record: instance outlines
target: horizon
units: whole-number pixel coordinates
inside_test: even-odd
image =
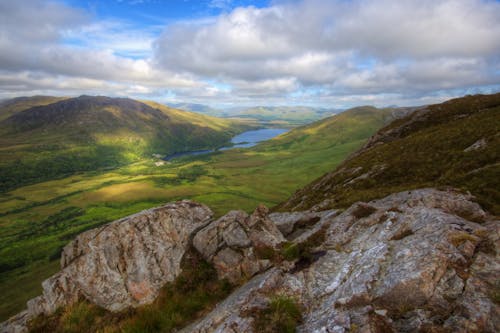
[[[121,0],[88,2],[84,0],[32,0],[24,2],[0,2],[0,99],[39,95],[63,96],[98,95],[156,101],[165,104],[185,103],[206,105],[218,109],[265,106],[312,107],[343,109],[361,105],[373,105],[377,107],[427,105],[469,94],[488,94],[500,91],[500,2],[487,0],[403,1],[388,0],[373,2],[358,0],[349,1],[289,0],[213,0],[209,1],[177,0]]]

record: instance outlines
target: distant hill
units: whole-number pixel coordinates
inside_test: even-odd
[[[403,118],[396,120],[377,132],[362,149],[352,155],[335,170],[326,174],[297,192],[287,201],[278,206],[278,210],[305,210],[321,203],[323,208],[334,207],[347,207],[357,201],[367,201],[385,196],[391,193],[425,187],[452,186],[473,193],[482,205],[495,214],[500,214],[500,93],[490,95],[477,95],[454,99],[444,103],[421,108]]]
[[[259,106],[242,110],[237,113],[239,117],[248,118],[252,118],[260,120],[261,122],[274,123],[286,122],[293,126],[303,125],[335,114],[341,111],[336,109],[317,108],[301,106],[291,107],[286,106],[270,107]]]
[[[99,96],[82,96],[62,100],[55,98],[42,98],[20,99],[4,102],[0,110],[0,114],[10,113],[8,117],[0,121],[0,190],[4,190],[35,181],[44,180],[79,171],[83,171],[106,167],[114,167],[153,154],[168,154],[186,150],[215,148],[228,142],[232,136],[243,129],[242,125],[232,121],[210,117],[173,109],[151,102],[145,103],[125,98],[114,98]],[[42,103],[29,108],[25,106]]]
[[[215,109],[205,105],[184,103],[178,103],[176,104],[170,104],[172,107],[208,115],[227,118],[245,118],[257,120],[262,124],[274,127],[282,126],[287,127],[293,127],[307,124],[343,111],[338,109],[319,108],[303,106],[275,106],[240,107],[225,109]]]

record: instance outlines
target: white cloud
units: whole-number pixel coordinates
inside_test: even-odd
[[[202,77],[216,77],[224,81],[246,82],[242,91],[234,85],[233,95],[244,96],[252,84],[257,91],[267,94],[266,89],[259,89],[266,80],[292,80],[297,90],[315,86],[347,94],[369,94],[408,93],[415,89],[424,94],[439,89],[451,89],[482,85],[500,84],[500,74],[491,68],[498,68],[500,49],[500,6],[499,2],[478,0],[411,1],[382,0],[330,1],[306,0],[298,2],[279,2],[273,7],[260,9],[252,7],[236,9],[205,24],[179,24],[168,27],[156,43],[156,61],[161,67],[190,73]]]
[[[41,93],[66,94],[88,93],[159,98],[166,96],[180,100],[211,103],[277,104],[281,103],[346,105],[350,103],[406,104],[431,101],[478,90],[498,89],[500,82],[500,2],[487,0],[351,0],[332,0],[274,1],[271,6],[264,8],[246,7],[229,10],[235,4],[228,0],[207,1],[210,7],[224,9],[224,13],[216,17],[174,23],[164,27],[155,26],[143,27],[120,18],[101,20],[82,10],[48,0],[32,0],[28,3],[21,1],[0,1],[0,96]]]

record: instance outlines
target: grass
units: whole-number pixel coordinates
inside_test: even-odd
[[[174,200],[191,199],[208,205],[218,217],[233,209],[241,209],[250,212],[261,203],[273,206],[286,199],[296,190],[337,165],[362,144],[386,119],[373,110],[368,117],[353,113],[354,121],[349,115],[340,115],[326,120],[328,127],[322,122],[296,129],[288,134],[249,149],[236,149],[204,156],[187,157],[159,167],[154,165],[155,159],[144,159],[115,169],[84,172],[57,179],[17,188],[0,196],[0,268],[0,281],[6,281],[5,277],[16,280],[18,276],[29,273],[30,267],[44,264],[57,257],[61,247],[79,233],[107,222]],[[54,273],[54,269],[40,272],[33,271],[31,277],[33,282],[30,286],[12,285],[8,296],[0,292],[0,321],[24,309],[23,303],[40,292],[39,284]],[[69,208],[79,211],[78,216],[72,216],[52,224],[50,228],[43,227],[63,214]],[[0,282],[1,291],[4,282]]]
[[[277,295],[272,297],[271,298],[269,304],[264,309],[260,309],[252,313],[254,330],[257,332],[270,333],[292,333],[296,331],[296,327],[302,322],[302,315],[300,307],[293,298],[282,295]]]
[[[67,333],[88,332],[121,332],[126,333],[173,332],[185,326],[209,311],[220,301],[227,297],[234,287],[225,280],[218,280],[216,270],[195,251],[191,249],[184,255],[181,265],[182,271],[174,282],[166,284],[162,289],[158,298],[151,304],[135,309],[130,309],[117,313],[112,313],[83,300],[65,309],[61,309],[51,316],[40,316],[33,321],[30,326],[30,332],[34,333],[39,332]]]

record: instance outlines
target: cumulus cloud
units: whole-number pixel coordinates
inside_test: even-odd
[[[316,86],[348,94],[406,93],[415,89],[423,94],[438,89],[448,89],[500,83],[498,69],[500,49],[500,3],[493,1],[476,0],[370,1],[365,0],[339,1],[306,0],[282,2],[268,8],[238,8],[206,24],[188,24],[184,22],[168,27],[156,43],[156,63],[164,68],[179,70],[204,77],[217,77],[222,80],[245,82],[245,91],[253,84],[253,93],[269,94],[269,90],[261,83],[267,80],[293,82],[298,89]],[[240,90],[235,86],[235,95]]]
[[[232,9],[234,2],[229,0],[206,0],[206,6],[225,10],[221,15],[200,19],[175,22],[163,27],[143,27],[118,18],[99,20],[89,13],[62,3],[46,0],[31,0],[28,5],[20,1],[0,1],[0,96],[5,96],[45,92],[70,94],[89,93],[172,99],[205,103],[286,104],[329,104],[335,107],[366,103],[389,104],[421,104],[471,92],[498,90],[500,86],[500,2],[491,0],[328,0],[275,0],[265,8],[243,7]]]
[[[163,90],[167,87],[196,87],[204,85],[189,75],[153,68],[150,60],[154,29],[137,30],[127,23],[114,20],[95,22],[89,14],[81,10],[70,7],[59,2],[32,0],[28,6],[19,1],[0,1],[0,94],[6,96],[46,92],[78,94],[84,92],[100,94],[122,95],[127,92],[132,95],[152,93]]]

